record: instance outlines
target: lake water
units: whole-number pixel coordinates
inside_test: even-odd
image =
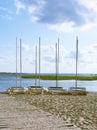
[[[11,87],[15,87],[16,85],[16,76],[15,74],[7,73],[0,73],[0,91],[3,91]],[[78,87],[86,87],[87,91],[97,92],[97,81],[78,81]],[[74,87],[75,85],[75,80],[60,80],[62,81],[58,81],[58,86],[63,87],[65,88],[63,89],[68,89],[70,87]],[[44,80],[40,80],[40,85],[47,88],[47,87],[54,86],[56,85],[56,81]],[[27,87],[35,84],[35,80],[33,79],[22,79],[22,85],[23,87]],[[19,75],[17,80],[18,86],[20,86],[20,80]]]

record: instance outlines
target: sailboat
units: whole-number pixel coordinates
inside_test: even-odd
[[[76,37],[76,74],[75,87],[71,87],[69,88],[69,92],[73,95],[86,95],[87,94],[86,89],[85,87],[78,87],[78,79],[77,81],[78,73],[78,37]]]
[[[40,84],[40,58],[41,54],[40,41],[40,36],[39,39],[39,75],[37,72],[37,47],[36,45],[35,52],[35,85],[31,86],[28,87],[28,93],[31,94],[42,94],[43,90],[43,88]],[[38,76],[38,80],[37,78]],[[38,82],[37,83],[37,81],[38,81]]]
[[[51,94],[65,94],[65,89],[64,91],[63,87],[59,87],[58,81],[59,67],[59,40],[58,38],[58,43],[56,43],[55,49],[56,47],[55,51],[56,49],[56,86],[52,87],[48,87],[48,93]]]
[[[22,80],[21,76],[22,72],[22,40],[20,38],[20,86],[17,86],[17,76],[18,78],[17,73],[17,37],[16,39],[16,86],[14,87],[9,88],[7,91],[9,94],[22,94],[26,93],[26,91],[24,87],[22,87]]]

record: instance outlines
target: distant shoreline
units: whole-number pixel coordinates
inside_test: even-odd
[[[62,80],[74,80],[89,81],[96,81],[97,79],[97,74],[85,73],[81,73],[77,74],[77,78],[75,74],[76,73],[62,73],[58,74],[57,79],[56,77],[56,73],[41,73],[40,76],[38,74],[37,76],[33,73],[22,73],[22,76],[20,77],[24,78],[29,79],[33,79],[37,78],[38,80],[39,76],[41,80],[57,80],[55,79]],[[18,75],[19,78],[20,76],[20,73],[17,73],[17,74],[13,72],[0,72],[1,76],[10,75],[8,76],[12,75],[10,76],[14,75],[14,76]]]
[[[97,76],[97,73],[79,73],[76,75],[81,76],[89,76],[87,75],[92,76]],[[68,76],[72,76],[70,75],[75,76],[75,73],[60,73],[57,75],[61,75],[66,76],[64,75]],[[35,73],[31,72],[33,73],[27,72],[22,72],[23,75],[35,75]],[[0,72],[0,74],[16,74],[16,72]],[[40,75],[56,75],[56,73],[42,73],[42,71]],[[17,72],[18,75],[20,72]]]

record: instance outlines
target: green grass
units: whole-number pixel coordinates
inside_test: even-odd
[[[78,77],[74,76],[58,76],[57,80],[58,79],[59,80],[77,80],[75,79],[80,80],[87,80],[88,81],[97,80],[97,76],[76,76]],[[56,76],[52,75],[44,75],[40,76],[40,77],[40,79],[45,80],[56,80],[56,78]],[[31,75],[27,75],[29,76],[22,76],[22,78],[33,78],[31,79],[39,78],[39,77],[39,76]]]

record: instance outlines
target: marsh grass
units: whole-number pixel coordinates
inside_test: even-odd
[[[76,76],[78,77],[74,76],[58,76],[57,80],[58,79],[59,80],[87,80],[88,81],[97,80],[97,76]],[[55,75],[42,75],[41,74],[40,79],[45,80],[56,80],[56,75],[55,77]],[[31,79],[39,78],[39,76],[31,75],[25,75],[27,76],[22,76],[22,78],[33,78]]]

